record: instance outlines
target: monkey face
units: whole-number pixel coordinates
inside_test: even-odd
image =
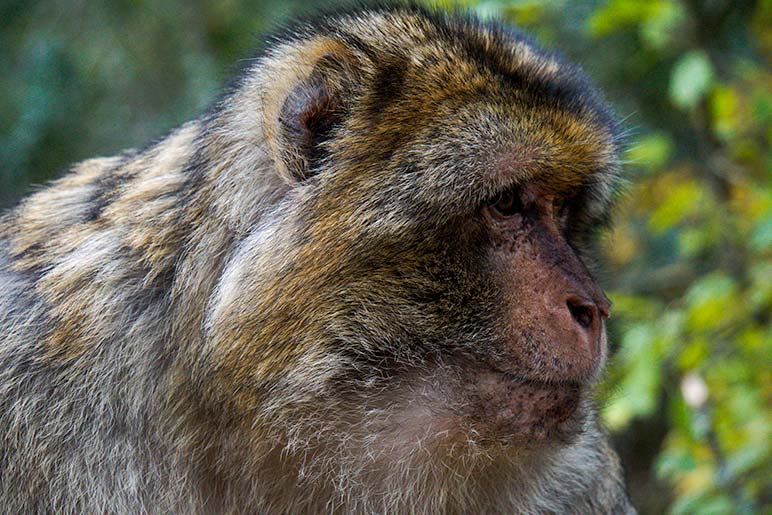
[[[220,385],[238,391],[247,409],[266,392],[287,391],[295,406],[323,406],[319,398],[338,399],[333,405],[362,414],[378,407],[432,403],[426,411],[443,414],[443,429],[456,428],[464,437],[525,444],[547,441],[578,431],[586,411],[588,388],[597,376],[605,356],[604,322],[611,306],[585,267],[586,240],[605,219],[617,174],[615,124],[579,71],[504,29],[466,23],[402,33],[391,29],[395,20],[375,18],[289,44],[264,60],[260,80],[245,84],[264,105],[263,127],[272,161],[288,185],[285,194],[241,246],[225,272],[207,322],[211,358],[219,363]]]
[[[568,242],[565,208],[559,199],[536,181],[512,188],[498,195],[480,211],[480,227],[485,235],[485,251],[496,294],[494,313],[498,318],[493,332],[496,336],[490,344],[492,351],[481,357],[491,369],[481,375],[476,399],[485,415],[486,427],[495,426],[500,434],[536,440],[574,429],[576,421],[573,416],[579,407],[584,391],[593,381],[603,362],[606,348],[604,320],[609,314],[610,304]]]
[[[361,311],[361,297],[350,298],[351,324],[359,327],[353,333],[369,334],[368,327],[378,327],[376,336],[394,335],[392,340],[373,347],[380,363],[409,364],[409,370],[440,366],[448,376],[438,382],[456,417],[466,420],[478,438],[500,442],[519,442],[519,447],[565,439],[580,430],[586,411],[587,395],[602,367],[606,352],[604,321],[611,305],[588,271],[574,245],[581,241],[568,219],[581,213],[582,193],[561,191],[547,176],[512,184],[471,210],[426,224],[419,235],[393,240],[385,250],[381,239],[369,251],[363,235],[359,254],[352,254],[352,260],[369,254],[366,264],[389,263],[383,268],[361,269],[362,289],[369,282],[382,304],[391,306],[392,326],[379,325]],[[436,383],[437,374],[427,373]]]

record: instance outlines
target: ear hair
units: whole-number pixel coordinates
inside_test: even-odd
[[[264,98],[266,132],[266,136],[273,151],[277,168],[284,177],[293,183],[305,180],[313,175],[328,154],[326,146],[336,128],[342,123],[348,106],[346,100],[350,97],[354,76],[353,57],[341,43],[327,40],[314,42],[303,49],[297,49],[294,53],[295,65],[290,69],[279,70],[276,76],[267,78],[267,82],[278,84],[277,88]]]

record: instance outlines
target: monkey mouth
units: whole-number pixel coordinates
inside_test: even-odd
[[[486,433],[498,439],[538,442],[553,439],[572,432],[577,424],[577,413],[582,396],[583,384],[576,382],[550,382],[524,378],[510,373],[494,370],[480,374],[475,389],[474,395],[480,415],[478,421],[482,422]]]

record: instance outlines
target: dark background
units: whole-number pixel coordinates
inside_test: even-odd
[[[503,18],[530,31],[545,45],[557,47],[582,64],[604,91],[627,127],[629,185],[617,211],[615,229],[603,240],[605,283],[615,304],[610,327],[614,353],[599,396],[604,405],[603,416],[624,459],[634,500],[643,513],[769,513],[772,471],[770,464],[772,377],[772,190],[770,186],[772,123],[772,1],[626,0],[571,2],[564,0],[463,1],[480,15]],[[331,2],[256,0],[54,1],[0,0],[0,207],[6,207],[79,160],[141,145],[202,112],[265,37],[290,17],[320,9]]]

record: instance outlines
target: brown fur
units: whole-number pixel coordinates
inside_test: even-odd
[[[230,93],[203,116],[144,149],[85,162],[5,215],[0,229],[0,497],[7,511],[112,512],[628,512],[618,461],[596,420],[588,392],[603,357],[554,349],[535,335],[543,318],[524,271],[492,256],[508,245],[536,263],[535,275],[550,284],[566,276],[599,299],[575,252],[554,255],[547,271],[541,245],[532,232],[491,245],[480,211],[500,191],[530,184],[556,208],[551,238],[585,257],[592,232],[605,219],[618,177],[616,125],[579,70],[503,26],[410,7],[361,10],[300,26],[254,62]],[[567,364],[588,369],[561,386],[562,372],[548,368],[559,355]],[[491,364],[530,382],[505,382]]]

